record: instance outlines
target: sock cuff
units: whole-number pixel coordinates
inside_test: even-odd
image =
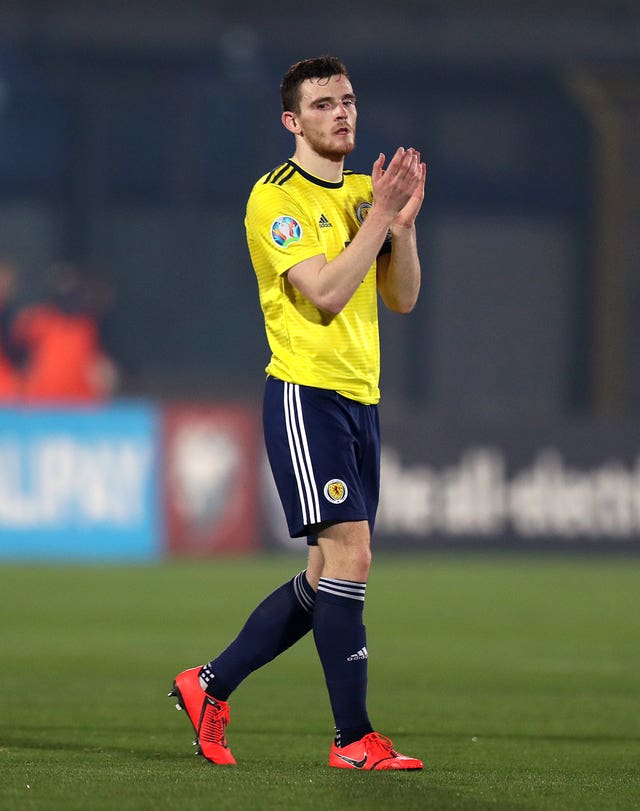
[[[298,601],[304,610],[308,613],[312,613],[314,607],[316,595],[306,577],[306,571],[302,571],[292,579],[294,593]]]
[[[215,676],[210,667],[210,663],[206,663],[201,669],[199,675],[199,682],[201,689],[203,689],[205,692],[211,683],[215,678]]]
[[[321,577],[319,581],[318,591],[335,596],[346,598],[361,602],[365,600],[366,583],[331,578]]]

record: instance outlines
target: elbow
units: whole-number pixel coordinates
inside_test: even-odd
[[[400,312],[402,314],[409,314],[414,311],[418,301],[419,293],[419,288],[412,296],[404,301],[401,307]]]
[[[338,315],[344,308],[347,302],[340,297],[333,295],[326,295],[317,299],[314,303],[318,308],[332,316]]]
[[[414,309],[417,302],[417,296],[409,298],[401,298],[395,297],[383,299],[386,306],[390,310],[401,315],[409,315]]]
[[[344,305],[335,304],[331,304],[321,308],[325,311],[325,312],[332,316],[336,316],[341,313],[344,308]]]
[[[414,310],[416,302],[415,301],[411,303],[403,303],[395,308],[395,312],[402,315],[408,315]]]
[[[392,308],[395,313],[402,315],[406,315],[410,314],[413,310],[415,305],[403,305]]]
[[[381,284],[379,281],[378,289],[383,302],[388,309],[398,314],[407,315],[413,311],[417,303],[420,290],[420,281],[418,277],[416,283],[410,284],[389,284],[384,278]]]

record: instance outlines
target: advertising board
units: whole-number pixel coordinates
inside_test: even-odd
[[[158,416],[155,407],[142,404],[122,404],[103,408],[63,409],[0,409],[0,558],[42,559],[147,559],[158,555],[162,533],[157,484],[158,452]]]

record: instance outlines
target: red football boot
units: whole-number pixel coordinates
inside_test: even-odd
[[[176,697],[178,701],[175,708],[185,710],[196,733],[194,744],[199,744],[199,752],[208,760],[219,765],[235,765],[236,762],[226,742],[225,731],[230,719],[229,703],[210,697],[201,687],[199,681],[200,667],[195,667],[178,674],[173,683],[173,687],[168,695]]]
[[[423,770],[423,764],[421,760],[403,755],[394,750],[391,739],[372,731],[359,740],[340,748],[333,744],[330,752],[329,765],[336,768],[367,770]]]

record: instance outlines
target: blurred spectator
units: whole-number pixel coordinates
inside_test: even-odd
[[[47,277],[47,294],[45,302],[28,306],[18,314],[13,324],[12,332],[17,343],[24,349],[25,357],[22,379],[23,401],[30,404],[58,402],[75,403],[89,403],[106,399],[114,393],[118,382],[117,365],[102,344],[99,325],[99,301],[96,286],[71,263],[58,263],[51,268]],[[101,288],[100,296],[105,295]]]
[[[13,343],[10,329],[12,310],[18,283],[18,276],[15,264],[10,258],[0,258],[0,405],[6,405],[13,404],[18,400],[20,392],[20,380],[18,368],[18,353]]]

